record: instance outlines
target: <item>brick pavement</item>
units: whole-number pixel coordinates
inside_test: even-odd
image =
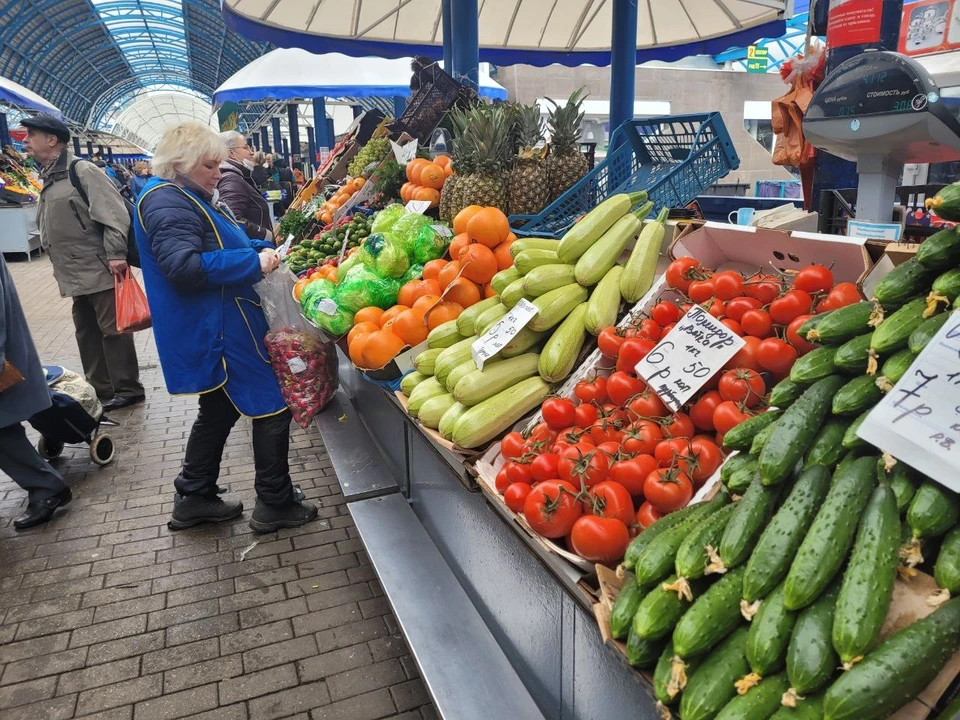
[[[309,499],[320,504],[319,520],[304,527],[254,537],[246,523],[254,502],[250,423],[241,420],[227,443],[221,481],[246,504],[245,516],[233,523],[172,533],[165,527],[172,504],[172,486],[196,410],[195,397],[170,397],[164,390],[151,332],[136,335],[148,402],[113,414],[122,426],[107,429],[118,442],[118,458],[105,469],[91,463],[85,446],[68,447],[55,464],[73,488],[74,502],[45,526],[18,533],[10,524],[25,504],[25,493],[0,472],[0,720],[55,720],[78,717],[102,720],[165,720],[188,717],[198,720],[362,720],[387,717],[423,720],[437,717],[349,516],[335,476],[317,431],[293,429],[290,471]],[[42,361],[80,370],[68,302],[60,299],[46,257],[28,264],[19,257],[8,258]]]

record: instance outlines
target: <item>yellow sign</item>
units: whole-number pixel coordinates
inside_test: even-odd
[[[767,70],[769,49],[752,45],[747,47],[747,59],[746,61],[748,73],[765,73]]]

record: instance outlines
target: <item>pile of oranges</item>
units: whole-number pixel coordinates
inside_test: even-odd
[[[408,182],[401,187],[400,196],[404,203],[414,200],[429,201],[431,209],[439,204],[440,196],[440,191],[447,177],[453,174],[451,159],[447,156],[441,155],[431,161],[423,158],[415,158],[406,165],[406,177]]]
[[[347,178],[343,186],[328,200],[322,204],[316,216],[318,220],[326,225],[332,223],[334,214],[337,209],[347,202],[348,199],[365,185],[366,181],[363,177],[358,177],[354,178]]]
[[[406,346],[414,346],[424,341],[430,331],[442,324],[456,319],[463,310],[484,298],[496,295],[488,283],[497,272],[513,265],[508,246],[517,238],[510,232],[506,216],[498,208],[471,206],[460,212],[454,220],[453,228],[456,235],[449,249],[451,260],[437,259],[424,264],[422,279],[408,281],[399,291],[396,305],[385,311],[375,307],[364,308],[356,313],[353,326],[347,337],[349,356],[355,365],[363,369],[378,369],[387,364]]]

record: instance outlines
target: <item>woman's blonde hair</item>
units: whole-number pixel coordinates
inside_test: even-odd
[[[156,147],[152,164],[154,174],[161,179],[172,180],[178,175],[187,175],[204,160],[210,158],[219,162],[227,158],[228,150],[221,138],[209,127],[197,122],[186,122],[172,127],[165,131]]]

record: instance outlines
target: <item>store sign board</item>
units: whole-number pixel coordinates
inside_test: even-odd
[[[960,49],[960,4],[955,0],[922,0],[912,3],[904,3],[902,13],[898,49],[900,53],[910,56],[918,56]]]
[[[880,223],[852,220],[848,220],[847,231],[847,235],[851,238],[881,240],[892,242],[899,242],[901,237],[903,228],[901,224],[897,223]]]
[[[506,315],[479,338],[471,346],[471,354],[478,368],[482,370],[485,361],[494,356],[516,336],[533,318],[539,311],[537,307],[525,299],[521,299]]]
[[[830,0],[829,17],[827,31],[827,47],[834,48],[846,46],[876,44],[880,41],[883,0]]]
[[[768,58],[769,52],[767,48],[762,48],[754,45],[750,45],[747,50],[746,68],[748,73],[766,73],[768,65]]]
[[[680,320],[676,325],[636,366],[636,372],[672,411],[676,412],[719,370],[745,345],[745,341],[712,316],[702,306],[694,305]]]
[[[960,493],[960,313],[955,312],[920,354],[903,377],[869,414],[858,430],[857,435],[951,489]]]

